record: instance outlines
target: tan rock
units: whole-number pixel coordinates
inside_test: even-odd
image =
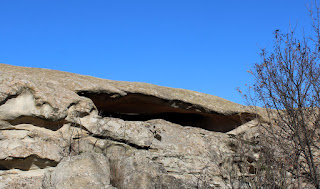
[[[233,140],[226,132],[233,134],[241,133],[248,129],[255,127],[255,114],[246,107],[218,97],[187,90],[162,87],[144,83],[112,81],[69,73],[44,69],[17,67],[0,63],[0,188],[114,188],[228,188],[228,178],[225,174],[231,164],[222,163],[233,151],[229,144]]]
[[[12,170],[4,171],[0,171],[0,188],[3,189],[13,189],[11,188],[20,189],[38,189],[42,188],[42,183],[44,176],[44,175],[47,170],[48,169],[41,169],[35,170],[23,171],[16,169],[10,169]]]
[[[50,189],[53,188],[67,188],[80,189],[85,188],[100,189],[104,188],[109,189],[113,188],[110,184],[110,169],[107,158],[101,154],[91,153],[84,153],[75,156],[65,157],[53,171],[48,171],[45,175],[43,181],[42,187]]]

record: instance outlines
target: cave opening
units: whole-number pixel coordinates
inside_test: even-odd
[[[77,94],[91,99],[97,108],[100,114],[105,117],[110,117],[119,118],[128,121],[145,121],[155,119],[161,119],[184,126],[188,126],[197,127],[211,131],[222,132],[227,132],[253,119],[255,117],[249,113],[238,115],[240,114],[225,115],[210,111],[205,109],[200,106],[177,100],[168,100],[148,95],[136,93],[129,93],[125,96],[121,96],[117,94],[99,93],[82,91]]]

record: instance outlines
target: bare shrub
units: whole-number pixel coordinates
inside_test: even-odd
[[[249,87],[249,92],[244,96],[250,105],[257,103],[265,108],[268,120],[268,124],[260,124],[261,129],[259,143],[260,147],[259,156],[256,166],[256,176],[253,182],[260,188],[302,188],[311,187],[320,188],[320,66],[319,62],[320,54],[320,35],[319,8],[315,2],[313,6],[309,6],[309,10],[315,35],[307,36],[305,34],[300,38],[297,37],[295,29],[289,29],[289,32],[283,33],[277,29],[274,33],[274,47],[269,51],[266,49],[261,49],[261,62],[256,64],[249,72],[253,75],[255,82],[253,86]]]

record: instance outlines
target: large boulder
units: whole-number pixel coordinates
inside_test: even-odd
[[[230,187],[230,178],[227,173],[231,165],[224,161],[233,153],[232,136],[256,126],[256,115],[246,107],[215,96],[187,90],[162,87],[145,83],[113,81],[58,71],[34,68],[18,67],[4,64],[0,64],[0,188],[220,188]]]
[[[109,162],[104,155],[95,153],[90,153],[88,152],[73,156],[66,157],[57,165],[55,169],[47,172],[43,180],[42,188],[65,188],[82,189],[88,188],[92,189],[109,188],[113,188],[110,184],[110,169]]]

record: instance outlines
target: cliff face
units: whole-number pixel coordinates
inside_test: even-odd
[[[162,87],[144,83],[125,82],[106,80],[64,72],[42,69],[18,67],[0,64],[0,188],[140,188],[225,188],[229,186],[230,177],[228,174],[232,165],[225,160],[233,153],[232,136],[239,132],[239,128],[246,129],[254,128],[256,124],[255,115],[244,106],[236,104],[221,98],[192,91]]]

